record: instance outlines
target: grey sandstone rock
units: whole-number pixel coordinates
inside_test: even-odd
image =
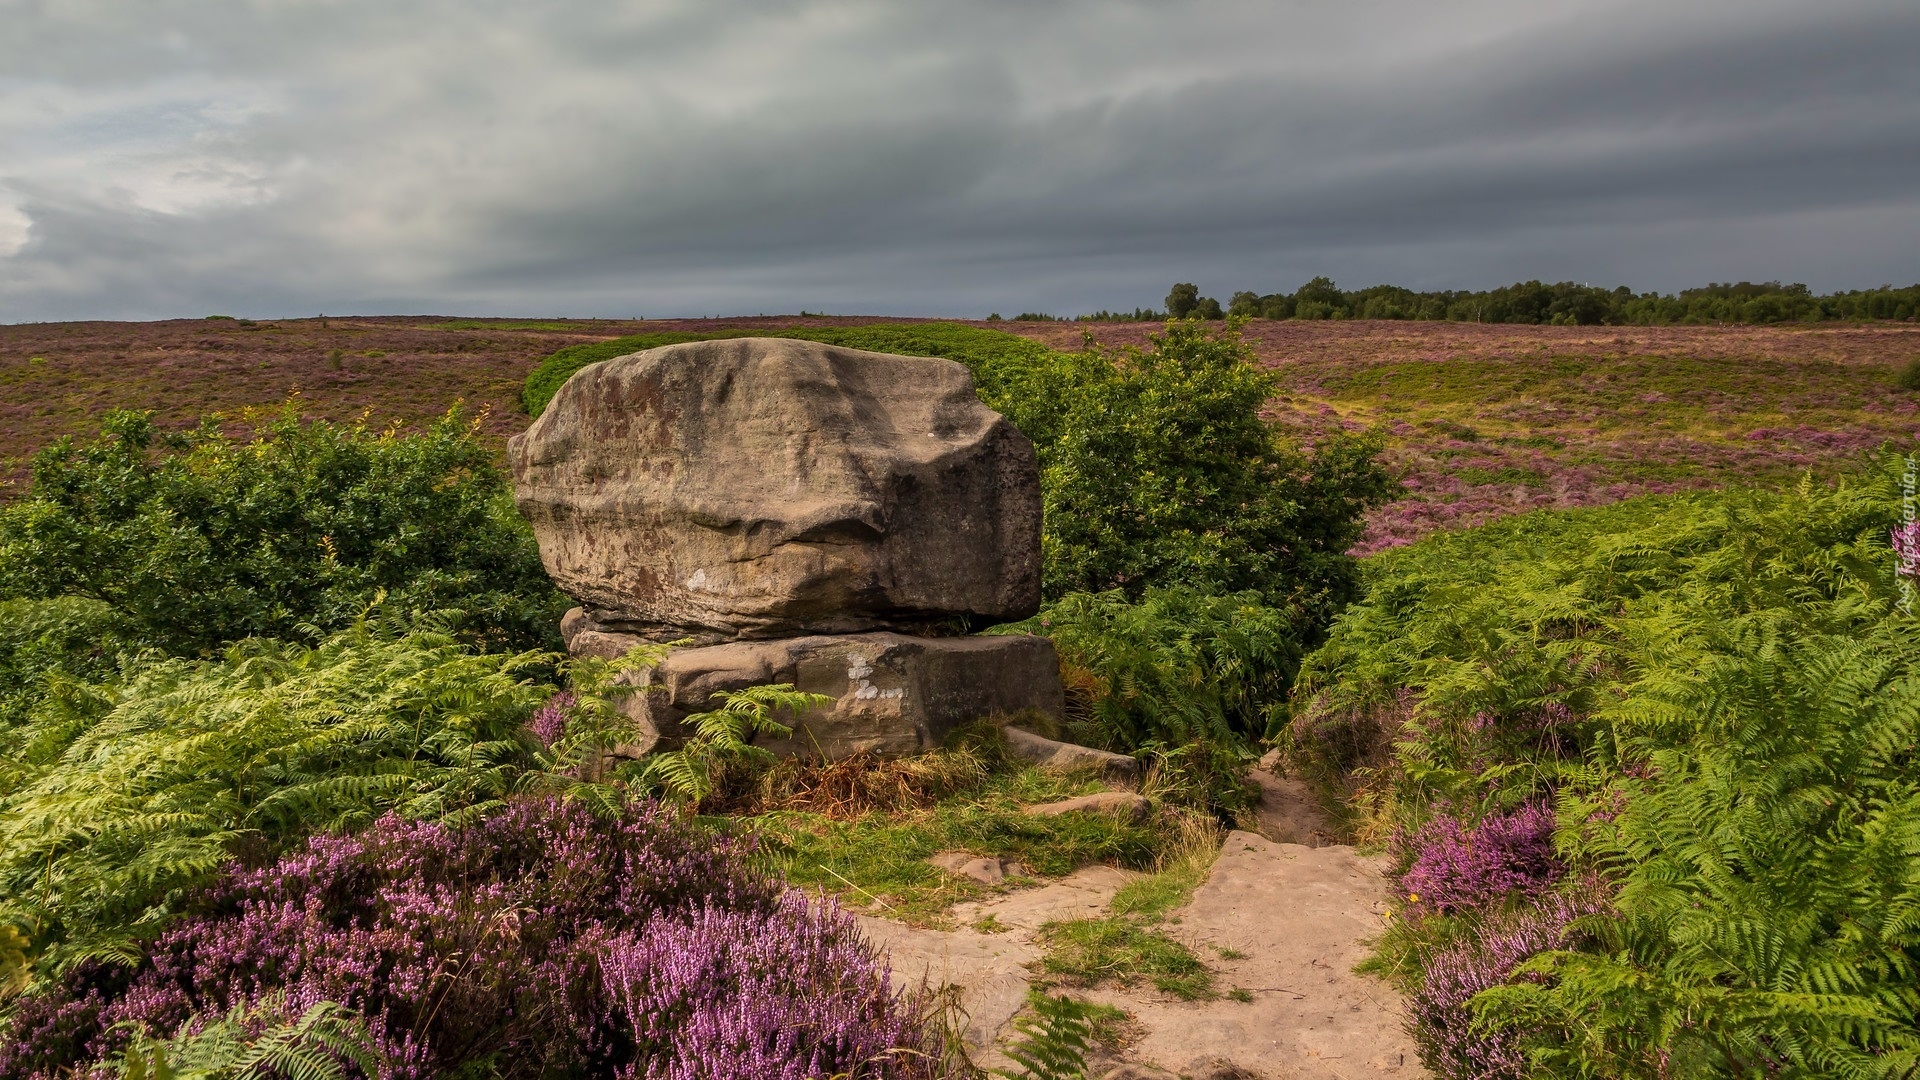
[[[1009,748],[1015,756],[1047,768],[1065,771],[1080,768],[1092,768],[1109,780],[1138,781],[1140,774],[1140,763],[1135,759],[1124,755],[1049,739],[1019,727],[1009,726],[1004,729]]]
[[[1124,791],[1109,791],[1090,794],[1026,808],[1025,813],[1036,816],[1049,817],[1070,813],[1094,813],[1112,816],[1137,824],[1146,821],[1153,811],[1150,801],[1137,793]]]
[[[794,721],[792,738],[756,741],[775,753],[837,760],[865,750],[894,757],[938,747],[954,729],[973,721],[1034,711],[1057,718],[1065,708],[1053,642],[1034,636],[928,638],[883,632],[738,642],[672,650],[657,667],[639,674],[641,689],[624,700],[621,707],[646,730],[658,733],[662,749],[678,745],[686,716],[713,708],[715,693],[763,684],[787,683],[802,691],[826,695],[832,701]]]
[[[1025,877],[1025,869],[1022,862],[977,856],[965,851],[942,851],[926,860],[936,867],[984,884],[999,884],[1009,877]]]
[[[508,443],[518,505],[532,523],[547,570],[559,587],[584,603],[571,636],[583,650],[606,651],[628,635],[662,642],[691,637],[698,643],[829,633],[970,628],[1027,617],[1039,602],[1041,510],[1035,449],[1010,423],[978,402],[968,370],[951,360],[886,355],[788,339],[745,338],[672,345],[590,365],[571,377],[531,428]]]

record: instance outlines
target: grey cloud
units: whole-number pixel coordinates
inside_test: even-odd
[[[26,13],[0,60],[0,192],[33,221],[26,246],[0,261],[0,319],[361,310],[670,315],[814,309],[934,314],[1148,305],[1177,277],[1212,291],[1289,289],[1312,274],[1431,287],[1486,286],[1534,276],[1673,288],[1709,279],[1782,277],[1830,289],[1920,279],[1920,8],[1883,2],[1654,4],[1631,0],[1536,4],[1006,3],[967,5],[798,0],[782,3],[173,3],[144,7],[0,2]]]

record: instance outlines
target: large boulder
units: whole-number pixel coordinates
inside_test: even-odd
[[[671,650],[655,668],[636,673],[639,686],[620,705],[645,733],[628,754],[675,747],[687,734],[687,716],[714,709],[718,692],[782,683],[827,697],[827,703],[800,717],[778,717],[795,728],[790,738],[754,740],[776,754],[837,760],[864,751],[899,757],[938,747],[954,729],[980,719],[1038,715],[1058,720],[1065,708],[1057,655],[1050,639],[1034,636],[915,637],[888,632],[745,641]],[[593,643],[613,654],[612,641]],[[576,651],[594,652],[575,639]]]
[[[508,443],[518,505],[532,523],[546,568],[559,587],[581,601],[593,632],[705,643],[886,629],[920,633],[973,628],[1030,616],[1039,605],[1041,509],[1035,449],[1008,421],[978,402],[968,370],[951,360],[887,355],[789,339],[745,338],[665,346],[592,365],[573,375],[530,429]]]

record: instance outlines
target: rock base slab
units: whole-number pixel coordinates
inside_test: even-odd
[[[956,729],[976,720],[1035,712],[1058,719],[1065,708],[1058,658],[1050,639],[1018,636],[930,638],[880,632],[741,642],[672,650],[657,667],[641,675],[638,689],[623,706],[642,728],[658,735],[657,747],[668,750],[680,742],[686,717],[715,708],[714,694],[751,686],[782,683],[832,699],[793,722],[793,736],[779,740],[757,739],[757,744],[779,755],[838,760],[864,751],[886,756],[904,756],[936,748]],[[624,651],[611,635],[595,635],[588,645]]]

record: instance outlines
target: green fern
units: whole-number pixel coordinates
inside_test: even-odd
[[[311,647],[261,640],[238,642],[218,661],[142,658],[117,680],[95,683],[56,673],[30,722],[16,734],[19,756],[0,795],[0,925],[11,925],[31,937],[43,970],[56,972],[85,957],[133,963],[143,942],[172,916],[186,890],[211,879],[241,844],[271,850],[319,829],[355,828],[391,811],[412,818],[456,820],[478,813],[541,776],[522,722],[544,694],[529,676],[553,660],[548,654],[491,655],[472,652],[438,629],[404,633],[366,620]]]
[[[142,1030],[136,1030],[126,1049],[93,1071],[122,1080],[347,1080],[352,1070],[363,1076],[376,1076],[381,1060],[366,1025],[356,1014],[330,1002],[318,1002],[296,1018],[286,1019],[284,996],[272,995],[253,1007],[240,1007],[223,1017],[204,1022],[190,1022],[169,1038],[157,1038]]]
[[[1116,1011],[1110,1008],[1061,996],[1032,992],[1029,996],[1030,1015],[1021,1015],[1012,1023],[1019,1038],[1003,1048],[1003,1053],[1022,1067],[1020,1072],[998,1069],[990,1070],[992,1074],[1010,1080],[1086,1080],[1086,1055],[1094,1045],[1098,1024]]]
[[[1366,792],[1388,827],[1409,827],[1442,801],[1455,813],[1492,810],[1551,795],[1559,802],[1561,855],[1575,871],[1617,890],[1611,912],[1587,919],[1586,947],[1536,958],[1513,980],[1474,999],[1483,1025],[1529,1032],[1534,1075],[1591,1077],[1894,1078],[1920,1074],[1920,620],[1902,612],[1888,536],[1899,510],[1896,462],[1859,482],[1645,499],[1594,511],[1542,514],[1430,540],[1372,562],[1369,600],[1349,611],[1306,665],[1292,736],[1298,753],[1343,724],[1379,723],[1392,744]]]
[[[722,703],[718,709],[688,716],[684,722],[694,731],[680,749],[650,755],[642,773],[642,782],[655,785],[679,798],[698,804],[714,791],[718,768],[726,764],[774,760],[771,752],[751,741],[758,737],[784,738],[792,734],[792,728],[774,719],[776,712],[786,711],[797,718],[809,710],[830,704],[832,699],[825,695],[796,691],[791,684],[770,684],[717,693],[713,696]]]

